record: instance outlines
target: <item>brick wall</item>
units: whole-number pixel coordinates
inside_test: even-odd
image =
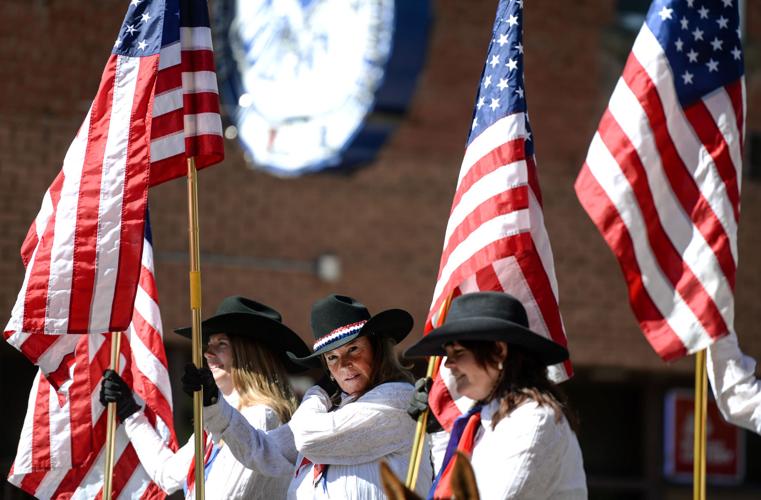
[[[227,142],[227,161],[200,174],[201,251],[232,258],[229,263],[202,262],[204,313],[208,316],[224,295],[239,293],[261,299],[282,311],[287,321],[309,339],[308,319],[310,303],[333,290],[355,295],[375,310],[398,306],[408,308],[418,321],[414,336],[419,337],[436,276],[442,239],[494,13],[494,1],[433,1],[435,18],[427,61],[408,115],[374,164],[349,176],[321,174],[287,181],[247,168],[239,145]],[[572,185],[623,61],[610,53],[609,44],[615,2],[532,0],[526,10],[526,80],[545,205],[546,221],[555,252],[562,308],[573,357],[578,366],[610,366],[661,371],[691,371],[691,361],[678,362],[672,367],[661,363],[641,336],[628,306],[623,280],[613,257],[576,200]],[[45,190],[54,176],[94,94],[116,27],[123,17],[124,1],[4,0],[0,5],[0,216],[4,236],[0,242],[0,310],[8,316],[23,276],[18,250]],[[182,179],[154,188],[150,194],[160,296],[166,330],[187,324],[187,263],[175,257],[187,252],[186,187]],[[746,351],[761,359],[761,340],[754,338],[761,316],[757,298],[761,289],[761,238],[756,228],[761,216],[761,184],[745,181],[743,188],[743,223],[740,227],[740,263],[737,284],[737,328]],[[757,62],[761,40],[761,3],[748,1],[748,130],[761,131],[761,71]],[[323,252],[337,253],[343,265],[343,276],[337,284],[322,283],[314,274],[298,270]],[[234,259],[279,259],[296,264],[287,270],[261,269]]]

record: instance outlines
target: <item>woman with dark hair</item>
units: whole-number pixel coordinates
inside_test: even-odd
[[[313,304],[311,321],[316,340],[312,355],[302,357],[289,353],[290,360],[311,367],[324,367],[335,385],[327,391],[320,385],[310,387],[288,425],[266,432],[252,427],[222,399],[204,409],[204,425],[214,436],[223,439],[240,462],[261,474],[274,475],[291,474],[287,498],[296,499],[330,498],[353,499],[384,499],[379,463],[384,460],[398,476],[406,473],[416,424],[407,415],[406,408],[413,391],[411,373],[401,365],[393,347],[411,331],[412,318],[405,310],[393,309],[371,316],[366,307],[351,297],[331,295]],[[423,463],[416,491],[423,493],[429,489],[432,475],[430,463]],[[207,392],[202,369],[186,376],[186,382]]]
[[[459,450],[471,454],[471,461],[481,498],[494,499],[558,499],[571,500],[587,498],[586,480],[580,448],[574,431],[575,419],[559,390],[547,377],[547,366],[561,362],[568,358],[567,349],[529,330],[526,311],[518,300],[504,293],[481,292],[463,295],[453,300],[445,324],[431,332],[406,352],[406,356],[446,355],[445,366],[451,371],[458,393],[475,401],[474,407],[454,423],[442,465],[429,493],[429,498],[451,498],[450,474],[454,466],[455,451]]]
[[[278,312],[265,305],[243,297],[228,297],[221,302],[216,315],[202,322],[202,335],[206,343],[205,351],[207,384],[215,388],[203,396],[224,399],[243,420],[253,427],[264,431],[273,429],[288,421],[297,406],[297,401],[291,390],[287,374],[303,371],[303,367],[294,363],[282,353],[286,349],[308,354],[309,350],[297,334],[284,325]],[[194,436],[176,452],[168,448],[151,426],[126,383],[113,370],[106,370],[100,395],[101,403],[117,402],[117,415],[124,424],[126,432],[137,453],[143,467],[152,479],[168,494],[184,489],[187,498],[194,498]],[[284,473],[279,476],[265,476],[249,469],[235,459],[226,443],[220,440],[207,439],[205,458],[205,499],[271,499],[285,497],[291,474]],[[183,336],[190,336],[190,327],[176,331]]]

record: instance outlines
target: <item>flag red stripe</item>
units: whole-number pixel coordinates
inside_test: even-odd
[[[165,422],[171,422],[173,417],[171,404],[165,397],[153,381],[140,371],[134,371],[133,387],[142,395],[144,399],[148,398],[152,403],[153,410],[157,412],[161,419]],[[136,311],[133,317],[133,334],[136,334],[147,348],[152,352],[163,366],[167,366],[167,361],[160,334]],[[132,365],[137,366],[135,359],[132,359]]]
[[[58,368],[47,374],[46,377],[52,386],[57,390],[70,378],[70,370],[72,366],[76,361],[74,353],[68,353],[62,358]]]
[[[498,216],[528,208],[528,187],[524,185],[497,193],[496,195],[484,201],[468,214],[451,234],[442,255],[440,270],[443,270],[450,256],[465,239],[475,230],[484,223]]]
[[[223,153],[224,147],[223,138],[218,135],[204,134],[185,138],[186,146],[186,155],[196,157],[196,168],[201,169],[213,165],[223,160]]]
[[[741,80],[737,80],[724,87],[732,103],[732,107],[736,118],[736,124],[739,135],[740,143],[740,151],[743,151],[744,141],[744,114],[742,90],[742,84]]]
[[[181,66],[182,72],[197,72],[202,71],[215,72],[215,68],[213,51],[201,49],[194,49],[192,50],[182,50],[181,55]]]
[[[91,381],[88,371],[89,364],[88,347],[89,337],[83,337],[75,349],[76,362],[69,392],[70,407],[69,411],[70,417],[72,464],[77,465],[85,462],[89,453],[93,448],[93,436],[91,432],[92,423],[91,406],[91,396],[92,392]]]
[[[151,90],[155,81],[159,59],[157,55],[140,59],[140,67],[136,85],[137,91],[133,102],[131,123],[129,131],[129,143],[124,176],[125,180],[122,205],[122,217],[118,268],[116,286],[113,297],[110,322],[110,332],[123,331],[128,327],[131,319],[138,282],[141,271],[141,257],[143,248],[145,217],[147,202],[149,180],[150,144],[150,113],[154,100]]]
[[[50,433],[50,385],[42,374],[40,374],[36,399],[36,405],[34,409],[34,421],[38,424],[32,437],[32,464],[33,468],[50,468],[51,464]]]
[[[621,219],[613,203],[599,184],[585,163],[576,181],[575,188],[581,203],[597,227],[616,256],[628,285],[630,303],[647,339],[659,355],[666,360],[676,359],[686,354],[686,349],[681,340],[670,327],[649,296],[642,280],[642,275],[634,253],[632,239],[625,224]]]
[[[90,306],[92,301],[96,271],[97,240],[102,170],[109,129],[118,56],[111,54],[105,68],[99,89],[92,104],[88,141],[82,170],[78,200],[74,241],[74,253],[69,318],[69,331],[73,333],[89,333]]]
[[[528,179],[528,184],[536,199],[538,203],[540,208],[543,207],[543,203],[541,191],[538,178],[538,174],[535,159],[532,155],[526,158],[526,162]]]
[[[112,484],[112,498],[118,498],[129,480],[135,472],[140,463],[136,452],[130,443],[123,451],[114,465],[114,476]]]
[[[184,130],[183,118],[184,114],[184,110],[180,107],[179,109],[157,116],[152,119],[152,124],[151,135],[153,140],[163,137],[181,132]],[[156,165],[153,163],[152,167]]]
[[[38,229],[35,221],[31,226],[23,243],[20,251],[23,263],[25,267],[28,266],[30,260],[39,240],[37,233]],[[60,199],[61,192],[65,178],[63,171],[60,171],[47,191],[51,199],[52,213],[54,213]]]
[[[19,487],[21,489],[32,496],[36,496],[35,494],[41,483],[47,474],[47,471],[33,471],[35,472],[26,473],[23,478]],[[13,468],[9,474],[9,476],[12,472]]]
[[[29,278],[24,295],[23,332],[44,331],[47,306],[48,289],[50,276],[50,264],[56,218],[56,211],[50,218],[41,240],[38,245],[32,269],[27,272]]]
[[[430,311],[438,311],[441,305],[450,292],[456,286],[455,283],[460,283],[469,276],[473,275],[485,266],[504,257],[518,253],[531,250],[533,246],[530,233],[525,232],[504,237],[491,242],[480,249],[467,259],[453,271],[447,285],[442,292]]]
[[[185,94],[183,98],[185,113],[189,115],[203,113],[219,113],[219,99],[218,94],[209,92],[197,92],[199,93]]]
[[[685,108],[685,115],[702,143],[713,159],[717,171],[722,179],[735,216],[735,221],[739,221],[740,197],[736,171],[729,153],[728,146],[724,139],[722,134],[702,100],[698,100],[692,105]]]
[[[661,270],[676,292],[681,296],[712,338],[723,335],[727,330],[720,311],[708,293],[674,246],[662,225],[660,217],[648,183],[647,174],[634,146],[616,121],[610,111],[606,110],[602,117],[598,131],[603,142],[615,159],[629,183],[643,218],[646,222],[646,231],[649,244]]]
[[[157,288],[154,275],[153,275],[152,271],[143,265],[141,269],[140,277],[139,282],[139,287],[158,305],[158,295]],[[156,333],[160,340],[161,336],[157,331]],[[138,327],[137,329],[139,332],[140,330]]]
[[[58,336],[50,335],[29,335],[18,348],[22,354],[28,358],[32,363],[37,364],[39,359],[59,338]],[[6,340],[16,332],[10,331],[3,333]]]
[[[458,205],[463,195],[477,182],[486,175],[503,166],[525,159],[525,143],[523,139],[516,139],[507,142],[496,147],[481,158],[470,168],[459,184],[453,199],[452,210]]]
[[[538,306],[552,340],[567,348],[567,340],[565,336],[559,309],[551,284],[537,250],[535,248],[534,252],[519,254],[516,258],[534,299]],[[568,377],[573,376],[573,368],[569,358],[563,364]]]
[[[155,90],[155,95],[160,95],[166,92],[177,89],[182,87],[182,71],[180,65],[175,65],[170,67],[163,69],[158,72]]]
[[[655,142],[660,154],[662,164],[670,167],[663,169],[669,181],[672,190],[688,215],[711,247],[732,289],[734,288],[736,266],[731,251],[729,239],[709,203],[701,194],[678,153],[666,127],[667,120],[657,90],[644,69],[633,55],[628,61],[622,76],[638,99],[648,118]]]

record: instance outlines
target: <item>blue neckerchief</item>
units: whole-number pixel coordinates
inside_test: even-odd
[[[204,467],[204,479],[207,479],[211,468],[212,464],[222,448],[216,444],[212,442],[212,450],[210,454],[209,458]],[[183,492],[187,497],[188,489],[187,478],[183,483]]]
[[[468,421],[472,415],[482,410],[482,405],[474,405],[466,414],[462,415],[456,419],[453,425],[446,451],[441,467],[434,480],[426,499],[430,500],[434,498],[434,493],[443,473],[457,450],[458,445]]]

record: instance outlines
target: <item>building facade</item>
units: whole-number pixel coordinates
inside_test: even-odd
[[[345,175],[329,173],[284,180],[250,168],[238,143],[227,141],[225,162],[201,172],[199,190],[204,315],[210,315],[223,296],[240,294],[256,298],[282,311],[285,321],[310,341],[309,310],[312,301],[335,291],[358,297],[373,311],[402,306],[415,316],[416,327],[405,346],[420,336],[435,282],[443,236],[468,131],[476,89],[490,35],[496,1],[432,1],[433,20],[426,62],[409,110],[375,162]],[[577,377],[564,385],[581,419],[580,436],[592,499],[689,499],[692,488],[664,475],[667,396],[673,388],[692,388],[693,358],[665,364],[646,343],[629,308],[625,284],[614,257],[576,200],[572,185],[636,34],[626,24],[647,2],[616,0],[526,0],[524,34],[527,97],[533,126],[546,223],[555,256],[560,303]],[[122,1],[3,0],[0,7],[0,215],[4,235],[0,241],[0,308],[8,317],[24,276],[18,250],[95,92],[126,3]],[[747,0],[744,4],[748,109],[736,293],[736,327],[743,350],[761,360],[761,304],[761,234],[757,223],[761,218],[761,2]],[[186,183],[180,179],[158,186],[150,194],[157,278],[167,347],[175,372],[189,357],[189,344],[170,330],[189,324]],[[5,474],[13,457],[34,369],[4,342],[0,346],[0,395],[13,406],[3,419],[7,430],[0,439],[0,471]],[[741,452],[745,466],[740,478],[710,485],[710,498],[758,498],[761,494],[761,438],[744,432]],[[317,272],[326,255],[340,264],[340,274],[329,277]],[[175,392],[180,415],[188,416],[184,394]],[[5,483],[3,493],[22,498],[19,492]]]

